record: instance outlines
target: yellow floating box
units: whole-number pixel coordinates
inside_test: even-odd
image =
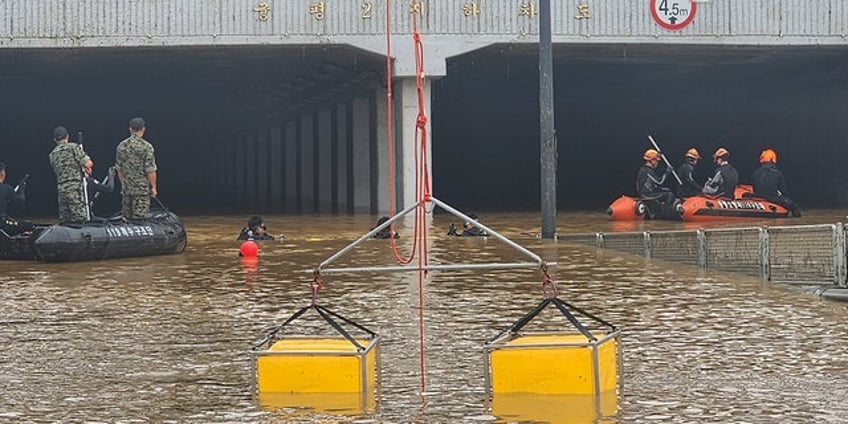
[[[287,338],[276,341],[266,350],[252,352],[255,361],[256,379],[256,390],[260,393],[364,393],[373,389],[377,379],[376,375],[379,357],[379,337],[367,340],[356,340],[364,349],[360,350],[346,338]]]
[[[619,364],[618,341],[619,331],[606,334],[594,334],[597,342],[591,342],[582,333],[523,335],[505,341],[489,343],[485,346],[488,375],[488,387],[493,394],[506,393],[525,393],[571,395],[596,395],[617,389]]]

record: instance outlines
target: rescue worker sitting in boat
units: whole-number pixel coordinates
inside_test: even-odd
[[[274,240],[274,237],[266,233],[267,229],[261,216],[253,216],[249,218],[246,227],[242,229],[237,239],[238,240],[252,240],[256,241],[261,240]]]
[[[715,151],[713,157],[714,161],[717,166],[715,173],[706,183],[703,190],[703,194],[709,195],[718,198],[723,198],[734,199],[735,191],[739,180],[737,171],[728,161],[730,154],[725,148],[721,147]]]
[[[686,198],[701,194],[703,187],[694,180],[694,170],[700,158],[699,152],[694,148],[689,148],[685,154],[685,161],[677,168],[677,174],[681,180],[682,184],[678,186],[677,196],[681,198]]]
[[[399,238],[399,233],[392,231],[392,227],[390,224],[374,234],[371,238],[380,239],[389,239],[393,238],[395,239]],[[373,229],[378,227],[382,224],[389,220],[389,216],[383,216],[378,219],[376,226],[372,228]]]
[[[457,233],[457,229],[455,223],[450,223],[447,235],[450,236],[481,237],[485,237],[489,236],[487,231],[477,226],[472,223],[480,220],[475,214],[470,214],[467,216],[473,220],[471,221],[466,221],[463,225],[463,229],[462,233]]]
[[[794,217],[800,217],[801,213],[800,209],[796,202],[787,196],[787,192],[784,174],[776,167],[777,157],[776,152],[771,149],[762,150],[759,160],[761,166],[753,172],[753,196],[761,198],[780,205],[784,207],[791,212]]]
[[[31,233],[34,228],[34,224],[23,221],[18,221],[8,215],[8,206],[15,206],[22,207],[25,202],[25,197],[26,181],[28,175],[21,179],[17,186],[13,188],[9,185],[5,183],[6,177],[6,168],[5,163],[0,162],[0,229],[9,236],[24,235]]]
[[[649,219],[654,217],[658,214],[672,213],[676,207],[674,195],[671,190],[663,185],[668,177],[673,171],[672,167],[667,167],[662,177],[657,177],[656,170],[661,158],[660,153],[654,149],[649,149],[644,152],[643,156],[644,164],[639,168],[636,179],[636,190],[640,200],[648,206],[646,212]]]

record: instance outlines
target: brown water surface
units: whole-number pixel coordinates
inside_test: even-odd
[[[371,228],[377,217],[307,217],[267,216],[270,233],[286,233],[286,240],[263,243],[257,263],[240,262],[235,238],[245,217],[186,217],[190,245],[182,255],[68,264],[1,262],[0,343],[0,422],[387,422],[592,422],[598,418],[587,405],[532,395],[502,416],[486,402],[482,344],[540,302],[540,276],[533,270],[432,272],[425,283],[425,393],[421,392],[417,273],[325,274],[319,303],[378,332],[382,338],[381,385],[376,393],[376,410],[283,407],[252,397],[249,348],[267,332],[309,301],[310,269]],[[848,343],[848,307],[782,286],[746,277],[538,239],[539,214],[484,214],[483,222],[558,265],[551,271],[559,283],[560,297],[617,325],[623,330],[624,388],[617,416],[605,422],[806,422],[846,422],[848,416]],[[515,262],[527,259],[496,239],[444,237],[450,217],[435,215],[430,250],[432,263]],[[559,233],[700,228],[679,222],[611,223],[601,213],[571,213],[558,216]],[[388,240],[369,240],[332,266],[394,265]],[[770,225],[836,222],[846,217],[842,211],[812,211],[799,220],[765,221]],[[532,323],[541,330],[556,330],[568,324],[553,312]],[[307,334],[321,326],[315,314],[298,320]],[[412,238],[408,226],[401,225],[401,246]]]

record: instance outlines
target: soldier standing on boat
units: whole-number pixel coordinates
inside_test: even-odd
[[[140,116],[130,119],[129,126],[130,136],[119,143],[116,150],[116,169],[122,188],[122,213],[125,219],[145,219],[150,211],[150,199],[157,197],[157,166],[155,160],[153,146],[143,138],[146,129],[144,120]]]
[[[17,187],[13,188],[5,183],[6,177],[6,167],[4,163],[0,161],[0,229],[10,236],[27,233],[32,231],[34,227],[33,223],[25,222],[20,222],[8,215],[8,206],[12,205],[17,206],[23,206],[25,199],[26,176],[19,182]]]
[[[89,220],[89,212],[85,200],[83,182],[83,169],[92,167],[93,163],[80,144],[69,142],[69,136],[66,128],[59,126],[53,130],[53,138],[56,145],[49,155],[51,165],[56,176],[59,219],[60,223],[81,223]]]

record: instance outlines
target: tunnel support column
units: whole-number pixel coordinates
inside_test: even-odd
[[[399,136],[396,155],[398,159],[396,169],[401,177],[401,184],[396,197],[401,203],[397,205],[398,210],[416,203],[416,168],[415,157],[419,142],[416,138],[417,133],[416,128],[419,110],[416,81],[415,77],[404,77],[395,80],[395,90],[401,94],[399,100],[400,114],[395,118],[396,132]],[[428,118],[426,125],[427,138],[426,142],[428,147],[426,160],[428,165],[427,172],[430,177],[430,183],[432,191],[432,158],[430,121],[431,93],[431,79],[426,77],[423,81],[424,103],[424,111]]]

